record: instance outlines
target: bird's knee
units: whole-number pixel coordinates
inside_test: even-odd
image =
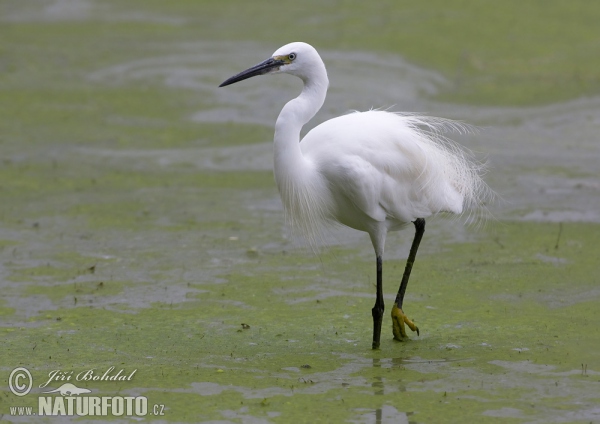
[[[413,223],[417,232],[424,232],[425,226],[425,219],[423,218],[417,218]]]
[[[372,309],[372,315],[374,319],[378,320],[382,318],[384,313],[384,305],[382,305],[376,304]]]

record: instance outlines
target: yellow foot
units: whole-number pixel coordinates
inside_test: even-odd
[[[407,339],[407,335],[405,329],[405,324],[414,332],[415,330],[419,336],[419,331],[417,326],[412,322],[396,304],[394,304],[391,314],[393,325],[393,332],[395,340],[402,341]]]

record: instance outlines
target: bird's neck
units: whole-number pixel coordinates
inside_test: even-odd
[[[326,96],[328,81],[324,65],[322,71],[313,78],[304,80],[304,86],[300,95],[286,104],[279,115],[275,125],[274,148],[274,163],[275,177],[279,187],[281,179],[306,172],[307,163],[300,149],[300,133],[303,126],[314,117],[323,104]]]
[[[323,222],[324,218],[328,216],[326,199],[321,196],[325,190],[325,182],[310,158],[303,155],[300,146],[300,133],[302,126],[314,116],[324,103],[328,82],[324,66],[322,66],[322,72],[319,79],[306,79],[301,95],[286,104],[279,115],[275,126],[274,149],[274,173],[276,182],[283,204],[287,221],[295,233],[302,234],[314,246],[319,236],[318,223]]]

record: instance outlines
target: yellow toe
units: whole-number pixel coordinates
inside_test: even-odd
[[[394,304],[391,314],[393,326],[394,339],[400,341],[406,340],[408,337],[405,330],[405,324],[414,332],[415,330],[419,336],[419,331],[417,326],[412,322],[396,304]]]

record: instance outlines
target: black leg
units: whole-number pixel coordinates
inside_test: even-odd
[[[418,248],[423,235],[425,230],[425,219],[421,218],[417,218],[413,223],[415,227],[415,236],[412,244],[399,290],[395,300],[395,302],[399,309],[402,309],[403,301],[405,294],[412,267],[415,261]]]
[[[373,323],[374,324],[373,331],[373,340],[372,349],[378,349],[380,345],[380,341],[381,331],[384,309],[383,289],[382,284],[382,257],[378,255],[376,259],[377,263],[377,286],[376,303],[372,309]]]

